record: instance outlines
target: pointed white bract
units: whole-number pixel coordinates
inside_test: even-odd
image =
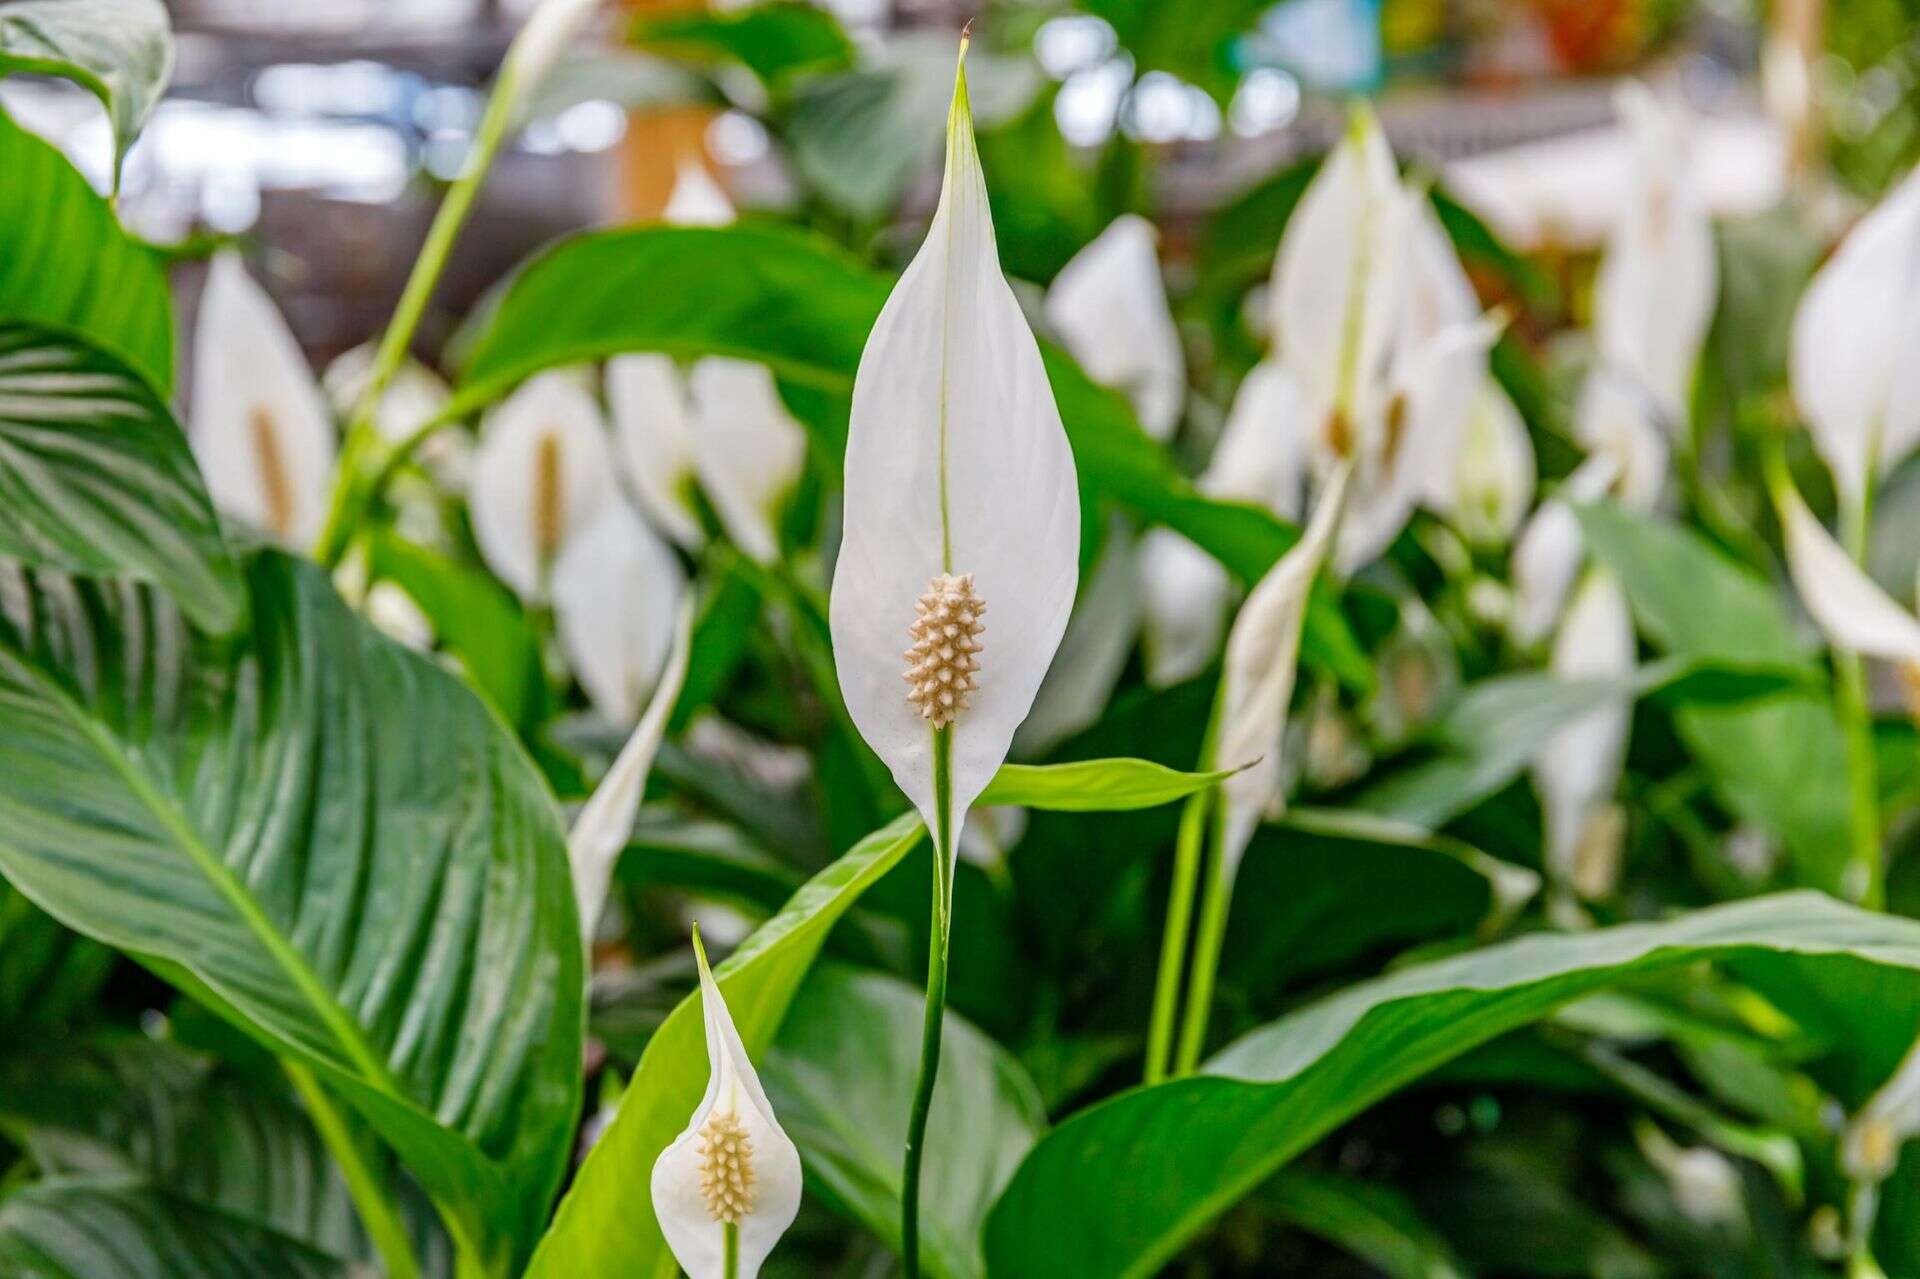
[[[1920,669],[1920,620],[1889,597],[1833,538],[1796,493],[1788,489],[1777,493],[1790,575],[1801,600],[1828,640],[1838,648]]]
[[[1651,398],[1658,428],[1671,436],[1684,430],[1694,370],[1717,297],[1717,260],[1710,215],[1694,176],[1698,164],[1689,147],[1691,122],[1680,103],[1664,103],[1643,85],[1628,81],[1615,92],[1616,107],[1632,139],[1632,187],[1610,234],[1594,288],[1594,332],[1601,362],[1616,376],[1627,378]]]
[[[1483,378],[1470,410],[1463,416],[1457,448],[1439,453],[1435,465],[1428,468],[1424,502],[1429,509],[1447,519],[1470,544],[1496,547],[1511,538],[1530,507],[1536,486],[1536,459],[1526,425],[1509,397],[1491,377]]]
[[[544,79],[598,7],[599,0],[542,0],[525,21],[503,60],[499,78],[502,86],[496,92],[507,92],[517,100],[529,93]]]
[[[962,75],[956,85],[942,195],[926,241],[894,289],[871,332],[856,377],[846,455],[844,533],[832,585],[830,617],[835,658],[848,709],[856,725],[931,828],[957,839],[965,811],[1002,764],[1016,727],[1025,719],[1065,630],[1077,584],[1080,514],[1073,458],[1033,335],[1000,268]],[[908,695],[920,687],[903,679],[918,602],[946,574],[967,577],[986,610],[969,706],[951,725],[951,802],[943,815],[935,799],[935,733]]]
[[[1851,506],[1862,502],[1870,476],[1884,476],[1920,443],[1920,362],[1912,354],[1920,348],[1920,173],[1918,169],[1855,227],[1813,279],[1798,305],[1791,334],[1790,371],[1794,398],[1812,431],[1814,443],[1830,470],[1843,500]]]
[[[616,356],[606,365],[606,388],[617,448],[626,474],[647,515],[679,545],[697,551],[706,541],[694,499],[697,482],[694,461],[694,444],[698,427],[683,375],[671,357],[657,352]]]
[[[1605,367],[1595,369],[1586,377],[1575,411],[1574,429],[1577,440],[1593,455],[1610,459],[1614,472],[1610,482],[1614,496],[1626,506],[1637,511],[1651,511],[1658,505],[1666,484],[1670,452],[1668,437],[1659,424],[1659,409],[1645,388]]]
[[[483,421],[469,496],[469,508],[476,542],[489,567],[524,600],[545,600],[554,563],[570,539],[594,521],[608,504],[619,500],[613,481],[612,460],[598,405],[580,380],[563,370],[535,375],[489,413]]]
[[[654,1213],[669,1247],[688,1279],[754,1279],[797,1213],[802,1193],[802,1169],[797,1149],[778,1124],[715,981],[696,932],[695,941],[710,1074],[707,1090],[683,1133],[658,1156],[650,1176]],[[730,1223],[738,1232],[737,1270],[725,1269],[725,1229]]]
[[[1240,385],[1214,451],[1198,486],[1211,498],[1256,503],[1291,521],[1299,517],[1307,459],[1309,426],[1306,403],[1298,382],[1278,361],[1268,359],[1255,366]]]
[[[1154,687],[1166,687],[1199,675],[1218,653],[1226,628],[1226,612],[1232,587],[1226,570],[1211,554],[1174,531],[1157,527],[1146,534],[1140,550],[1140,575],[1143,611],[1143,643],[1147,682]]]
[[[584,943],[591,944],[605,905],[614,866],[627,843],[645,791],[648,776],[684,682],[690,655],[692,620],[691,598],[684,600],[669,621],[671,629],[667,658],[643,715],[609,769],[576,818],[568,834],[567,849]]]
[[[195,331],[189,439],[214,502],[221,510],[287,546],[304,550],[315,542],[325,521],[336,461],[336,435],[327,404],[291,331],[267,294],[247,273],[238,254],[229,250],[214,256],[200,304]]]
[[[1557,730],[1544,744],[1534,762],[1533,774],[1545,821],[1545,864],[1550,880],[1561,888],[1577,888],[1586,896],[1599,896],[1610,885],[1618,860],[1620,827],[1611,801],[1623,771],[1631,713],[1630,701],[1624,700],[1592,710]],[[1633,671],[1636,639],[1624,590],[1611,574],[1597,569],[1589,572],[1574,596],[1556,637],[1550,665],[1555,674],[1567,680],[1616,677]]]
[[[778,519],[804,468],[807,442],[804,428],[788,412],[770,371],[764,365],[722,357],[707,357],[694,364],[688,381],[696,418],[692,455],[700,483],[730,538],[740,550],[762,564],[779,558]]]
[[[733,204],[703,163],[696,159],[682,157],[676,165],[675,182],[662,213],[662,219],[670,224],[692,226],[726,226],[737,220]]]
[[[1095,381],[1126,393],[1145,432],[1156,440],[1167,440],[1177,424],[1185,400],[1186,378],[1184,356],[1161,276],[1157,254],[1157,230],[1139,215],[1123,214],[1062,268],[1046,293],[1046,318],[1072,355]]]
[[[623,502],[608,501],[594,521],[569,540],[553,565],[551,594],[557,632],[570,667],[602,718],[623,727],[636,721],[647,702],[672,643],[674,614],[687,583],[680,562],[664,541]]]
[[[1312,517],[1298,544],[1285,553],[1251,591],[1228,634],[1220,693],[1218,738],[1213,755],[1218,766],[1239,769],[1220,786],[1223,808],[1222,853],[1229,880],[1263,816],[1283,799],[1280,748],[1296,676],[1303,624],[1313,584],[1336,536],[1351,472],[1342,465],[1324,487]]]
[[[1584,541],[1573,506],[1603,497],[1619,472],[1614,459],[1597,454],[1581,464],[1568,478],[1559,494],[1541,504],[1517,537],[1512,556],[1513,597],[1508,632],[1516,644],[1527,648],[1539,643],[1554,630],[1585,557]]]

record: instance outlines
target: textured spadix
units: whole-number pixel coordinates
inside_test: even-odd
[[[599,409],[590,392],[568,371],[557,371],[534,376],[486,416],[475,460],[469,503],[475,539],[490,568],[525,600],[545,598],[553,565],[571,538],[594,521],[609,502],[618,500],[612,476],[612,461]]]
[[[902,675],[917,603],[941,575],[971,575],[974,593],[989,607],[970,706],[951,725],[950,830],[957,840],[962,815],[1004,761],[1015,729],[1025,718],[1064,631],[1075,593],[1080,520],[1073,460],[1035,341],[1000,268],[962,75],[958,79],[949,123],[943,191],[927,239],[897,284],[870,334],[856,377],[846,455],[844,534],[832,586],[831,625],[836,661],[847,706],[860,731],[929,824],[938,830],[934,731],[907,697]]]

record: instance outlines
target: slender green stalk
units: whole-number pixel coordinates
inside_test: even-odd
[[[1231,904],[1234,870],[1224,863],[1224,805],[1215,805],[1208,827],[1207,876],[1200,909],[1200,926],[1195,942],[1187,1000],[1173,1074],[1176,1079],[1192,1073],[1198,1063],[1205,1042],[1217,972]]]
[[[902,1255],[906,1279],[919,1279],[919,1220],[921,1177],[925,1138],[940,1056],[946,994],[951,906],[950,863],[953,840],[949,810],[951,802],[951,727],[934,730],[934,763],[936,827],[933,849],[933,885],[925,1015],[920,1059],[905,1146],[902,1185]]]
[[[739,1269],[739,1225],[735,1222],[728,1222],[723,1225],[723,1279],[738,1279]]]
[[[1143,1082],[1152,1085],[1166,1078],[1172,1046],[1174,1021],[1193,910],[1194,899],[1212,792],[1210,788],[1190,796],[1183,807],[1178,833],[1172,879],[1150,1024]]]
[[[1857,652],[1835,651],[1837,706],[1847,744],[1850,799],[1850,855],[1841,887],[1848,895],[1869,908],[1880,909],[1884,903],[1884,883],[1879,823],[1877,764],[1864,665]],[[1858,502],[1845,503],[1842,514],[1843,543],[1853,559],[1864,567],[1868,552],[1875,481],[1870,467]]]
[[[369,1164],[335,1103],[305,1066],[283,1058],[282,1065],[345,1180],[351,1198],[389,1279],[419,1279],[421,1269],[409,1236],[382,1178]]]

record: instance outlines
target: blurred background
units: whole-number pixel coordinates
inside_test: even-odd
[[[1351,95],[1377,98],[1397,155],[1423,166],[1511,246],[1547,254],[1596,246],[1626,172],[1625,140],[1612,131],[1611,81],[1624,73],[1644,77],[1706,117],[1704,180],[1717,213],[1735,214],[1774,206],[1792,172],[1817,173],[1836,198],[1872,198],[1920,149],[1914,1],[1730,0],[1080,0],[822,0],[823,23],[796,2],[743,30],[732,5],[632,0],[608,13],[597,47],[568,60],[497,167],[425,328],[419,354],[431,360],[484,289],[535,246],[571,228],[658,216],[688,163],[704,167],[744,213],[778,211],[888,260],[912,240],[893,225],[929,202],[954,31],[979,17],[975,80],[1009,271],[1042,283],[1119,210],[1139,207],[1161,223],[1173,289],[1196,264],[1187,233],[1259,180],[1326,146]],[[412,260],[441,184],[459,170],[493,69],[532,0],[172,0],[180,42],[175,84],[128,161],[121,209],[132,227],[157,242],[204,246],[204,236],[241,236],[317,365],[376,333]],[[13,80],[0,93],[15,116],[57,142],[103,186],[109,149],[105,121],[85,94]],[[994,166],[994,148],[1019,148],[1021,164]],[[197,273],[175,273],[189,310]]]

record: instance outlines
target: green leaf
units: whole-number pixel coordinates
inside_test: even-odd
[[[110,973],[116,958],[111,950],[71,932],[0,880],[0,1034],[11,1044],[30,1043],[29,1036],[82,1014]]]
[[[1072,1117],[1037,1144],[988,1219],[988,1262],[995,1276],[1079,1274],[1138,1277],[1153,1274],[1210,1221],[1309,1146],[1374,1103],[1479,1044],[1544,1016],[1566,1002],[1631,976],[1699,961],[1724,960],[1765,994],[1821,992],[1825,1014],[1860,1029],[1884,1024],[1891,1006],[1904,1010],[1891,1033],[1911,1033],[1920,1017],[1920,923],[1864,912],[1811,892],[1784,894],[1696,912],[1669,920],[1572,935],[1543,934],[1406,969],[1347,989],[1244,1036],[1204,1063],[1198,1076],[1127,1093]],[[1816,981],[1862,969],[1876,974],[1875,998],[1840,1003]]]
[[[0,0],[0,74],[23,72],[61,77],[75,82],[97,97],[106,111],[114,140],[113,173],[116,188],[122,160],[165,88],[172,71],[174,52],[168,12],[160,0]]]
[[[774,0],[727,12],[695,12],[642,19],[632,30],[633,42],[649,52],[695,62],[733,62],[745,66],[770,89],[778,92],[793,78],[804,74],[845,69],[853,62],[854,48],[832,13],[794,0]]]
[[[1331,1242],[1373,1266],[1389,1279],[1462,1279],[1463,1273],[1446,1242],[1401,1193],[1387,1185],[1361,1181],[1326,1173],[1288,1170],[1264,1185],[1257,1197],[1258,1206],[1293,1227]]]
[[[890,975],[826,964],[812,972],[799,994],[760,1073],[776,1115],[801,1151],[811,1191],[898,1250],[902,1159],[924,1011],[923,993]],[[999,1045],[955,1014],[948,1013],[928,1133],[922,1218],[922,1262],[927,1272],[943,1279],[971,1279],[985,1274],[979,1231],[991,1204],[1046,1125],[1040,1098],[1023,1068]]]
[[[709,1070],[697,993],[681,1003],[652,1036],[614,1120],[593,1149],[564,1199],[527,1272],[531,1279],[568,1279],[589,1274],[672,1278],[678,1271],[653,1215],[649,1179],[655,1159],[685,1128],[705,1089]],[[913,816],[905,815],[865,839],[807,883],[784,907],[714,971],[749,1055],[758,1057],[770,1044],[828,933],[856,899],[920,843],[925,830]]]
[[[976,802],[985,805],[1014,805],[1046,810],[1076,812],[1112,812],[1154,807],[1179,800],[1224,780],[1236,770],[1184,772],[1142,759],[1100,759],[1043,765],[1004,764]]]
[[[0,584],[0,867],[17,887],[65,924],[131,953],[285,1057],[304,1063],[363,1114],[493,1265],[525,1253],[567,1161],[581,1083],[583,963],[558,809],[512,736],[463,683],[435,663],[388,641],[341,604],[317,568],[276,552],[257,553],[245,569],[255,628],[239,643],[195,637],[165,601],[148,591],[17,572]]]
[[[787,383],[822,394],[843,410],[809,417],[818,447],[836,466],[845,446],[845,405],[868,331],[886,298],[892,281],[812,236],[765,225],[722,228],[647,227],[574,235],[524,265],[474,342],[463,381],[445,415],[453,418],[479,409],[531,374],[547,367],[598,360],[624,351],[657,350],[685,358],[715,354],[762,362]],[[1041,349],[1074,453],[1083,490],[1123,502],[1148,519],[1174,528],[1207,550],[1244,581],[1256,581],[1294,541],[1298,533],[1256,506],[1209,500],[1174,469],[1164,451],[1141,431],[1123,397],[1090,381],[1071,360],[1051,347]],[[1370,677],[1366,660],[1337,612],[1322,601],[1309,615],[1306,649],[1315,662],[1332,663],[1346,681],[1364,686]]]
[[[1264,0],[1212,0],[1204,5],[1190,6],[1163,3],[1159,0],[1086,0],[1082,7],[1106,20],[1114,28],[1120,47],[1132,56],[1136,72],[1165,71],[1204,88],[1225,106],[1237,82],[1237,60],[1231,47],[1235,38],[1250,30],[1269,4]]]
[[[1684,742],[1711,774],[1720,798],[1734,814],[1783,838],[1802,883],[1831,892],[1841,892],[1849,842],[1848,788],[1845,740],[1830,701],[1822,690],[1791,693],[1753,704],[1688,707],[1675,713],[1675,724]],[[1640,626],[1654,643],[1679,656],[1798,666],[1818,681],[1813,652],[1796,630],[1773,586],[1711,547],[1696,534],[1664,519],[1633,514],[1613,505],[1593,505],[1579,509],[1582,529],[1595,555],[1621,578]]]
[[[126,361],[163,396],[173,384],[173,334],[169,295],[158,255],[123,231],[109,206],[54,146],[20,128],[0,109],[0,215],[0,241],[9,247],[0,258],[0,319],[23,320],[75,333]]]
[[[246,614],[240,577],[183,434],[165,405],[143,380],[118,360],[74,339],[31,325],[0,322],[0,553],[36,566],[93,576],[130,576],[163,587],[200,628],[223,635],[239,627]]]

